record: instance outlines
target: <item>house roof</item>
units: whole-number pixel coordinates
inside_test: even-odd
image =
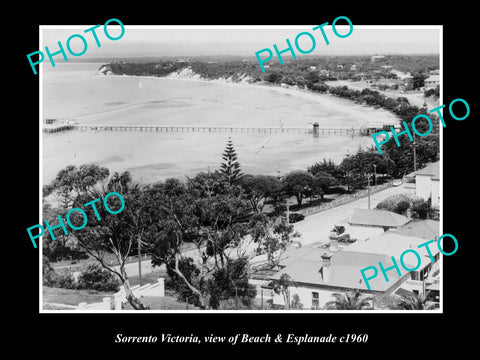
[[[400,257],[404,251],[411,249],[418,252],[422,258],[420,269],[422,269],[431,262],[427,251],[424,247],[420,248],[417,247],[429,240],[420,237],[410,236],[400,234],[396,231],[389,231],[363,242],[357,242],[352,244],[347,247],[348,251],[361,253],[376,254],[381,254],[389,257],[386,264],[392,264],[391,256],[394,256],[400,267]],[[417,259],[414,254],[406,254],[403,259],[404,263],[410,268],[414,268],[417,264]],[[429,245],[432,255],[435,256],[439,251],[437,246],[435,244]],[[394,272],[390,271],[389,274]]]
[[[423,81],[440,81],[440,76],[438,75],[432,75],[430,76]]]
[[[429,164],[425,167],[417,171],[416,173],[417,177],[418,175],[423,176],[432,176],[433,179],[439,179],[439,161],[432,163]]]
[[[385,210],[373,209],[369,210],[367,209],[357,209],[350,219],[349,222],[350,225],[380,226],[389,227],[396,227],[404,225],[410,221],[407,217]]]
[[[411,222],[401,227],[396,229],[396,233],[411,236],[413,236],[425,239],[438,239],[440,232],[440,226],[439,221],[431,220],[426,220]]]
[[[336,287],[348,289],[354,289],[367,290],[367,287],[360,271],[369,266],[378,266],[379,261],[383,264],[391,264],[390,256],[381,254],[354,252],[346,250],[331,252],[330,279],[328,282],[324,282],[321,270],[323,266],[323,261],[321,256],[326,250],[322,248],[316,248],[309,246],[305,246],[295,250],[280,264],[286,266],[270,278],[279,280],[282,274],[287,273],[293,282],[315,285],[321,287]],[[373,279],[369,281],[370,290],[384,292],[394,286],[401,279],[395,271],[388,272],[389,282],[386,282],[384,278],[380,273]]]

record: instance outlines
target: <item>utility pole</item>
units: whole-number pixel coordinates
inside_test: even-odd
[[[414,171],[415,173],[417,169],[416,164],[416,140],[415,131],[414,134],[413,149]]]
[[[139,282],[140,286],[142,286],[142,282],[141,265],[141,248],[140,237],[137,238],[138,258],[138,262],[139,278]]]
[[[367,174],[368,188],[368,208],[370,211],[370,174]]]

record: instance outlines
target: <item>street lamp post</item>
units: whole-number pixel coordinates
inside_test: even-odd
[[[367,174],[368,188],[368,208],[370,211],[370,174]]]
[[[377,165],[375,164],[373,164],[374,170],[374,183],[376,187],[377,185],[377,180],[376,169]]]

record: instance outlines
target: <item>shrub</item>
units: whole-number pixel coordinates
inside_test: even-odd
[[[72,289],[76,289],[77,285],[74,278],[72,273],[70,271],[66,271],[56,275],[55,282],[55,286],[61,288]]]
[[[380,202],[376,207],[378,209],[386,210],[397,213],[402,214],[410,207],[410,204],[413,204],[421,200],[419,197],[408,193],[399,194],[393,195]]]
[[[50,286],[55,286],[57,275],[54,270],[50,263],[50,262],[47,256],[43,256],[43,285]]]
[[[78,288],[83,289],[88,289],[100,291],[118,291],[119,287],[119,283],[112,273],[107,270],[102,268],[99,264],[95,263],[87,264],[79,276],[78,281]]]

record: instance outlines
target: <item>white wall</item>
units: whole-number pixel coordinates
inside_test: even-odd
[[[295,293],[299,296],[301,304],[303,305],[303,309],[310,310],[312,306],[312,292],[319,292],[319,307],[324,307],[326,303],[330,301],[335,300],[335,298],[331,296],[334,293],[340,291],[332,291],[303,287],[289,287],[290,295],[290,300],[291,302]],[[284,300],[282,294],[274,294],[273,299],[273,303],[276,305],[284,305]]]
[[[421,197],[425,199],[426,200],[431,197],[432,193],[432,184],[431,177],[429,176],[417,175],[416,178],[416,195]]]
[[[417,195],[427,200],[431,197],[432,207],[437,208],[439,207],[440,187],[439,180],[433,180],[431,176],[417,175],[416,178],[416,195]]]
[[[435,208],[439,208],[440,206],[440,185],[439,180],[431,180],[432,188],[432,207]]]

